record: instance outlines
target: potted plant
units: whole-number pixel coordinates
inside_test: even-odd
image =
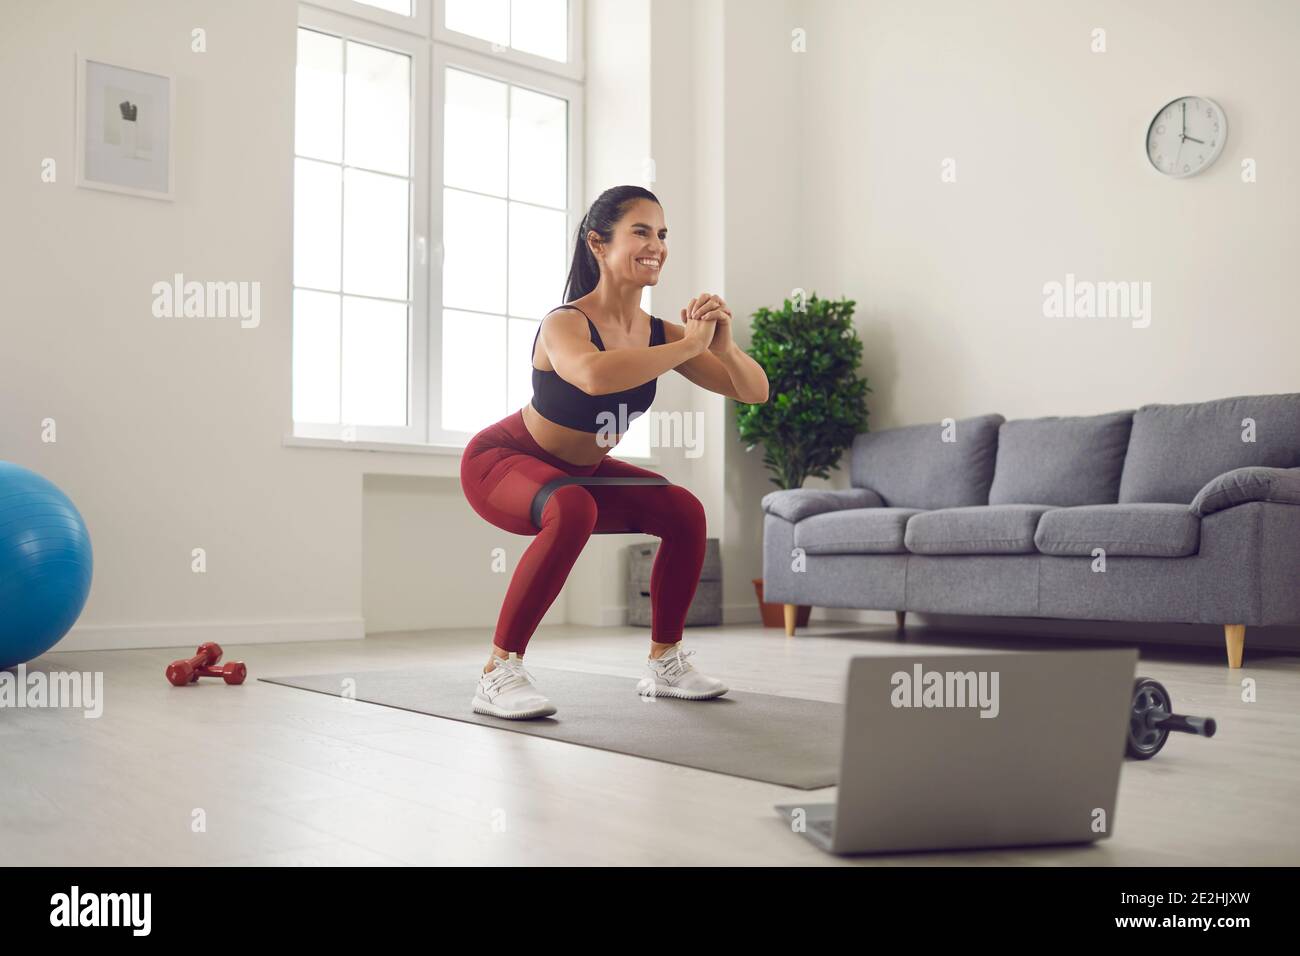
[[[769,382],[769,401],[758,405],[736,403],[736,423],[749,452],[761,443],[772,483],[780,489],[800,488],[807,477],[827,478],[857,434],[866,430],[868,382],[857,375],[863,348],[852,322],[855,301],[819,299],[815,293],[804,303],[801,291],[797,300],[786,299],[780,311],[761,308],[753,314],[752,339],[747,352],[764,368]],[[762,579],[753,580],[765,626],[783,626],[782,605],[763,602]],[[797,625],[806,626],[811,607],[799,606]]]

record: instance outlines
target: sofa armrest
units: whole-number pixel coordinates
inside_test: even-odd
[[[1197,494],[1189,506],[1194,513],[1202,517],[1246,502],[1263,501],[1300,505],[1300,468],[1243,467],[1226,472],[1211,480]]]
[[[834,489],[810,489],[801,488],[773,491],[762,498],[763,513],[775,515],[793,523],[815,515],[833,511],[883,506],[883,501],[877,493],[866,488]]]

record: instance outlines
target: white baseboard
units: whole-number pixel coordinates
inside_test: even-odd
[[[77,626],[48,653],[79,651],[174,647],[195,647],[207,641],[236,645],[363,639],[366,635],[364,618],[333,618],[334,619],[165,623]]]

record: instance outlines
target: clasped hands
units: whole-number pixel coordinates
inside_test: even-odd
[[[725,354],[732,346],[731,325],[732,315],[729,308],[721,297],[715,294],[702,293],[690,301],[686,307],[681,310],[681,316],[688,336],[706,344],[707,350],[719,355]]]

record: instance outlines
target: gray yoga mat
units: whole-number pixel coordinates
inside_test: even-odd
[[[679,765],[806,790],[837,784],[843,706],[835,703],[730,690],[725,696],[704,702],[661,697],[645,703],[636,692],[637,678],[533,667],[528,668],[558,710],[552,717],[527,720],[509,720],[472,713],[474,668],[432,668],[259,678],[264,682],[341,697],[345,679],[354,681],[357,700],[637,756]]]

